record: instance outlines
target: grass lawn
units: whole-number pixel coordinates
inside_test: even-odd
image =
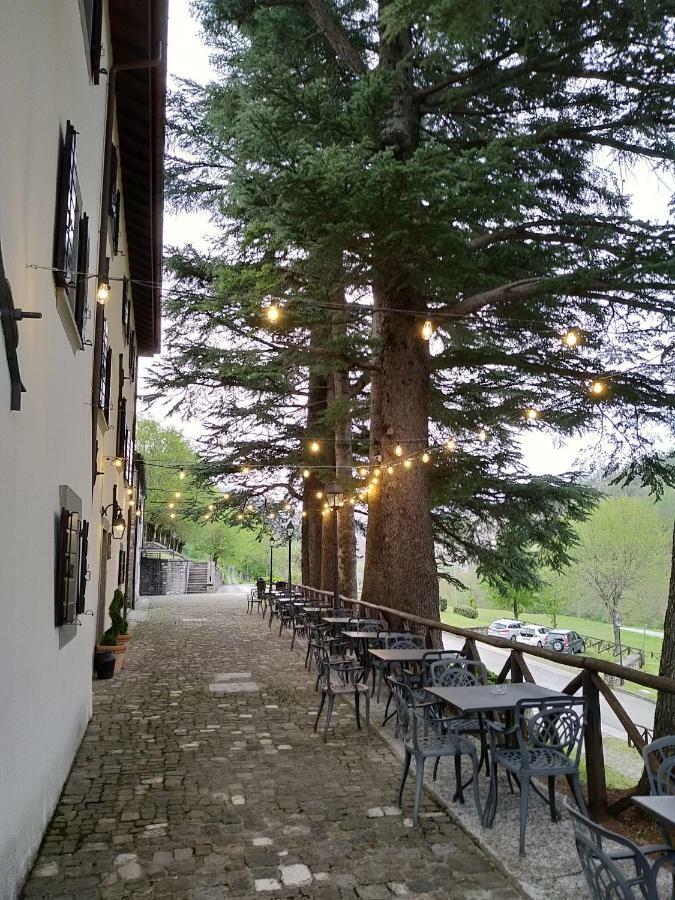
[[[557,627],[572,629],[583,635],[606,640],[613,640],[613,629],[609,623],[563,615],[557,616]],[[441,614],[441,619],[445,624],[466,628],[488,625],[493,621],[500,618],[513,618],[513,611],[488,608],[478,608],[478,618],[468,619],[455,613],[450,608]],[[662,638],[647,635],[644,639],[645,665],[643,671],[657,675],[662,643]],[[622,632],[622,643],[627,644],[639,650],[643,648],[643,635],[633,632]],[[549,615],[526,612],[521,617],[521,621],[552,626]],[[626,683],[625,688],[646,697],[656,698],[656,692],[640,686]],[[618,662],[617,658],[608,652],[600,654],[595,651],[588,651],[590,655]]]

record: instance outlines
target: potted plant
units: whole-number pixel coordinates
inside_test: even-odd
[[[112,678],[116,667],[116,655],[112,650],[112,645],[106,643],[107,638],[104,634],[101,639],[101,643],[96,646],[94,657],[94,669],[99,679],[107,679]]]
[[[111,620],[117,629],[117,637],[118,643],[126,644],[131,640],[131,635],[128,631],[128,623],[123,613],[124,609],[124,594],[119,588],[115,592],[111,606]],[[115,604],[114,617],[112,609]]]
[[[123,600],[123,594],[118,588],[114,594],[108,611],[111,619],[111,626],[104,633],[101,639],[101,643],[96,646],[96,653],[111,651],[115,656],[115,671],[119,671],[123,667],[126,648],[126,642],[119,642],[118,638],[125,623],[121,611]]]

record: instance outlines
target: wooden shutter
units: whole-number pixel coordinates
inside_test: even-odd
[[[125,456],[126,445],[125,447],[127,430],[126,429],[126,422],[127,402],[126,398],[122,398],[119,402],[118,409],[116,439],[116,456],[122,460]]]
[[[83,520],[80,533],[80,567],[78,591],[76,610],[76,614],[82,614],[85,609],[86,589],[88,565],[88,539],[89,523]]]
[[[109,423],[110,417],[110,403],[111,381],[112,355],[112,349],[109,347],[106,355],[105,378],[105,386],[103,411],[106,422]]]
[[[85,213],[80,220],[79,229],[79,238],[77,270],[78,274],[74,315],[80,337],[84,336],[85,315],[87,306],[88,271],[89,263],[89,218]]]
[[[105,413],[106,407],[106,403],[107,383],[110,377],[107,377],[109,346],[109,337],[108,322],[104,319],[103,323],[101,341],[101,366],[99,376],[99,396],[98,405]]]
[[[93,0],[91,18],[90,47],[90,58],[93,82],[98,85],[100,79],[102,36],[103,0]]]
[[[78,588],[80,576],[79,558],[80,540],[79,515],[62,507],[60,515],[57,543],[57,581],[55,595],[55,624],[59,627],[66,624],[70,624],[75,621],[78,598]]]
[[[130,307],[129,284],[128,279],[124,276],[122,290],[122,325],[125,342],[128,342],[129,338],[130,322]]]

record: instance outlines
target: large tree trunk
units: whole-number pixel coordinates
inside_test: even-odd
[[[320,512],[320,503],[316,497],[317,492],[324,489],[323,478],[310,468],[311,476],[303,481],[303,507],[301,565],[303,584],[317,588],[321,588],[322,528],[322,518]],[[327,403],[327,376],[310,373],[308,386],[307,433],[311,434],[316,423],[325,412]],[[321,346],[323,342],[323,334],[317,334],[318,329],[315,329],[310,338],[310,346]]]
[[[323,527],[322,536],[321,573],[321,590],[332,591],[334,584],[334,535],[333,514],[320,515]],[[326,485],[334,482],[335,462],[335,440],[333,434],[333,440],[327,442],[322,459],[322,464],[325,468],[323,478]],[[334,398],[334,382],[332,376],[328,379],[327,402],[326,406],[328,409]],[[322,508],[324,500],[317,501],[316,506]]]
[[[333,375],[333,398],[337,406],[338,413],[335,426],[335,468],[337,481],[342,484],[343,489],[351,483],[353,466],[351,401],[348,371],[339,368]],[[345,597],[357,598],[356,559],[356,543],[353,504],[345,502],[338,514],[338,538],[339,542],[338,563],[340,591]],[[339,321],[333,323],[333,338],[339,338],[344,330],[344,325]],[[341,290],[336,298],[340,305],[345,306],[344,290]],[[345,318],[339,312],[336,317]]]
[[[675,675],[675,527],[673,533],[673,544],[671,560],[671,570],[667,605],[664,622],[664,635],[659,670],[659,675],[673,679]],[[659,691],[657,699],[654,721],[654,734],[656,738],[675,734],[675,694]]]
[[[378,429],[381,433],[382,471],[381,488],[370,495],[365,578],[362,599],[439,620],[439,588],[435,559],[426,467],[419,458],[428,445],[428,398],[429,356],[427,343],[420,338],[418,321],[414,316],[388,312],[383,315],[379,376],[381,380],[381,403]],[[384,309],[411,307],[415,298],[382,291],[381,297]],[[393,450],[398,443],[404,448],[404,457],[398,457]],[[405,457],[413,457],[410,469],[403,465]],[[394,474],[388,475],[386,471],[388,465],[394,466]]]

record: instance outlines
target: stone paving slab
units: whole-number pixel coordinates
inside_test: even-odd
[[[523,896],[488,856],[426,795],[420,830],[395,806],[401,765],[381,738],[356,731],[353,709],[346,703],[338,703],[327,745],[312,730],[319,698],[303,665],[304,654],[294,653],[258,615],[245,615],[245,591],[233,589],[217,594],[154,598],[147,604],[147,620],[135,623],[126,668],[111,680],[94,683],[94,714],[22,897],[67,900],[121,900],[126,897],[165,900],[222,900],[233,897],[376,900],[400,897],[515,900]],[[212,691],[247,684],[256,689]]]

